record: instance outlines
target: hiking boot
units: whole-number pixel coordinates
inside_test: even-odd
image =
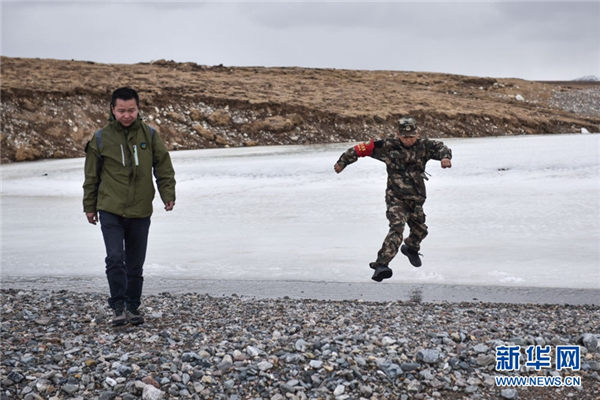
[[[377,282],[381,282],[384,279],[392,278],[393,272],[388,266],[384,265],[379,265],[375,267],[375,271],[371,279]]]
[[[420,267],[422,264],[419,255],[423,255],[414,250],[404,244],[403,244],[400,249],[402,253],[403,254],[408,257],[409,260],[411,264],[415,267]]]
[[[128,320],[125,311],[124,302],[122,301],[118,301],[114,303],[113,308],[113,312],[112,325],[113,327],[122,326],[126,324],[127,324]]]
[[[144,323],[145,322],[143,317],[139,311],[138,308],[136,308],[130,305],[128,305],[126,311],[125,311],[128,321],[133,325],[139,325]]]

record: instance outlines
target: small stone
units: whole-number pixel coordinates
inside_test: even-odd
[[[484,353],[488,351],[489,349],[489,347],[483,344],[476,344],[478,345],[474,346],[473,350],[478,353]]]
[[[299,383],[299,381],[295,379],[294,379],[287,381],[287,385],[292,386],[297,386]]]
[[[457,378],[455,382],[455,385],[459,387],[465,387],[469,386],[465,379],[461,378]]]
[[[61,389],[65,392],[70,395],[72,395],[78,391],[79,390],[79,386],[74,384],[64,384]]]
[[[21,360],[21,362],[25,364],[32,365],[36,364],[37,360],[36,358],[32,356],[27,356],[29,357],[23,357]]]
[[[588,364],[590,369],[596,371],[600,371],[600,362],[596,361],[589,361]]]
[[[260,371],[266,371],[272,368],[273,366],[273,364],[269,362],[265,361],[262,361],[257,365]]]
[[[421,367],[421,364],[417,363],[413,363],[405,362],[407,363],[402,363],[400,366],[402,370],[406,372],[415,370]]]
[[[337,385],[334,391],[334,396],[339,396],[343,394],[345,390],[345,386],[343,385]]]
[[[478,389],[477,386],[470,385],[465,388],[465,393],[470,394],[477,392]]]
[[[160,384],[154,379],[150,376],[147,376],[142,379],[142,382],[146,384],[146,385],[150,385],[158,389],[160,388]]]
[[[204,385],[203,385],[199,382],[194,382],[193,385],[194,390],[196,393],[200,393],[201,392],[205,389]]]
[[[187,363],[194,361],[198,359],[204,358],[194,352],[187,352],[182,354],[181,359],[182,362],[189,362]]]
[[[284,394],[291,393],[295,393],[296,389],[296,388],[287,384],[280,384],[279,387]]]
[[[113,400],[117,397],[117,393],[116,393],[112,391],[103,391],[100,396],[100,400]]]
[[[147,384],[141,381],[137,380],[134,383],[135,388],[139,390],[143,390],[146,385]]]
[[[492,364],[496,362],[496,357],[493,355],[488,355],[480,354],[475,360],[476,363],[481,366],[487,366]]]
[[[144,387],[142,394],[142,399],[145,400],[161,400],[165,393],[151,385],[148,385]]]
[[[494,378],[490,376],[489,376],[485,378],[483,382],[484,385],[489,388],[495,386],[496,384],[496,382]]]
[[[233,360],[236,361],[244,361],[248,359],[248,357],[240,351],[236,349],[233,353]]]
[[[307,347],[308,343],[302,339],[298,339],[295,344],[295,347],[297,351],[299,351],[304,352],[306,349],[306,345]]]
[[[319,360],[311,360],[309,363],[310,366],[315,369],[319,369],[323,365],[323,361]]]
[[[505,389],[500,392],[502,393],[500,393],[503,398],[511,400],[512,399],[516,399],[518,398],[518,394],[517,390],[510,388],[509,389]]]
[[[442,357],[440,351],[433,349],[426,349],[418,352],[416,357],[417,359],[418,360],[423,362],[432,364],[437,363],[441,360]]]
[[[367,364],[366,360],[363,357],[357,356],[355,357],[354,358],[354,362],[355,360],[357,364],[362,367],[366,366]]]
[[[581,341],[581,342],[589,351],[594,352],[598,351],[599,349],[599,344],[598,340],[595,335],[588,333],[587,333],[582,336]]]
[[[369,398],[372,396],[373,390],[370,386],[366,385],[361,385],[359,389],[361,394],[365,397]]]
[[[211,354],[205,350],[202,350],[198,352],[198,356],[202,359],[210,358]]]
[[[41,378],[36,382],[35,386],[38,392],[38,393],[42,393],[46,391],[50,386],[53,383],[49,381],[49,380]]]
[[[131,367],[124,365],[120,365],[117,369],[117,370],[121,376],[126,377],[130,375],[133,371]]]
[[[388,346],[396,343],[396,340],[387,336],[383,338],[381,342],[383,346]]]
[[[223,383],[223,387],[228,390],[233,389],[233,388],[235,385],[235,381],[231,379],[229,380],[228,380]]]
[[[19,373],[15,371],[11,371],[6,377],[16,383],[20,383],[25,377]]]
[[[407,386],[407,391],[412,394],[415,394],[420,392],[421,390],[421,385],[419,381],[415,379],[410,381],[409,382]]]
[[[256,357],[260,354],[260,350],[254,346],[248,346],[246,350],[248,354],[252,357]]]
[[[424,370],[419,373],[419,375],[420,377],[425,380],[433,380],[435,377],[431,372],[430,370]]]
[[[285,359],[286,362],[289,363],[298,363],[302,361],[303,359],[303,357],[299,354],[288,354]]]

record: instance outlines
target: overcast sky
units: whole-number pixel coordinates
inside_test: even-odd
[[[293,66],[323,68],[419,71],[493,77],[515,77],[533,80],[569,80],[588,75],[600,76],[600,1],[576,2],[339,2],[210,2],[19,2],[3,0],[2,5],[2,55],[13,57],[70,59],[110,63],[135,63],[163,59],[207,65],[246,66]]]

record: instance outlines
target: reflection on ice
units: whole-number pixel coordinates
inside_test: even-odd
[[[371,274],[368,263],[373,260],[387,231],[384,199],[385,165],[371,159],[363,159],[336,176],[332,165],[350,144],[317,146],[290,146],[172,152],[178,186],[178,200],[174,211],[166,214],[156,198],[145,272],[147,276],[206,279],[292,280],[368,282]],[[443,171],[435,160],[429,163],[428,199],[425,206],[430,234],[422,244],[423,268],[413,268],[401,254],[390,265],[395,272],[391,281],[457,284],[590,288],[600,288],[600,135],[555,135],[549,136],[464,139],[445,139],[454,152],[453,169]],[[102,275],[104,254],[100,228],[88,225],[81,208],[83,158],[2,165],[2,275]]]

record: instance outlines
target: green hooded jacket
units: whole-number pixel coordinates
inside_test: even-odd
[[[128,218],[143,218],[151,216],[153,210],[152,205],[155,193],[152,177],[154,172],[160,196],[164,203],[175,200],[175,184],[174,171],[169,154],[158,133],[147,125],[139,118],[130,126],[126,128],[121,125],[110,111],[109,123],[93,136],[86,147],[84,192],[83,201],[84,212],[91,213],[102,210]]]

